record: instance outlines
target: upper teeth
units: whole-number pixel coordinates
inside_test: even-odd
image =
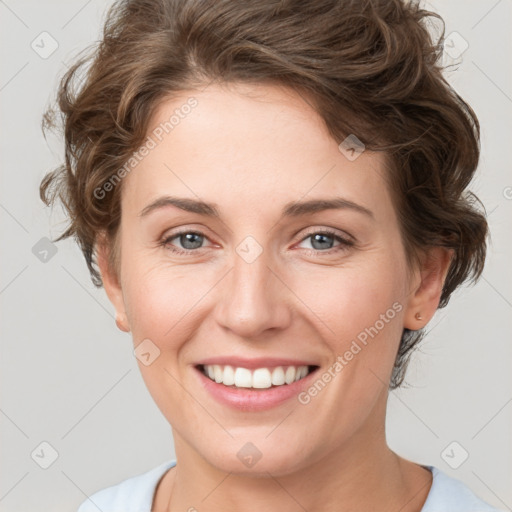
[[[266,368],[260,368],[251,370],[241,367],[214,365],[204,365],[204,373],[211,379],[218,383],[230,386],[249,388],[269,388],[273,385],[277,386],[291,383],[304,377],[309,373],[308,366],[292,366],[284,367],[280,366],[272,369]]]

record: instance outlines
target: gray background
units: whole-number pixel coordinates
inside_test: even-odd
[[[131,338],[116,329],[112,309],[102,289],[93,288],[82,255],[71,240],[56,244],[56,254],[41,238],[58,236],[65,225],[61,210],[49,214],[38,198],[38,184],[45,173],[60,163],[63,144],[54,136],[45,141],[40,130],[41,116],[57,85],[57,79],[79,50],[98,38],[102,17],[110,2],[75,0],[70,1],[0,0],[1,66],[0,90],[1,138],[0,218],[2,231],[0,278],[1,324],[1,425],[2,433],[0,511],[73,511],[92,492],[151,468],[174,456],[170,428],[146,389],[133,356]],[[472,187],[486,205],[493,236],[484,276],[476,286],[458,291],[447,308],[439,311],[430,325],[430,333],[415,356],[408,373],[409,388],[390,393],[387,423],[389,444],[398,454],[424,464],[431,464],[466,483],[484,499],[501,508],[512,510],[512,475],[511,438],[512,410],[511,343],[512,273],[510,264],[511,244],[512,177],[509,160],[512,130],[511,23],[512,5],[510,0],[440,0],[424,4],[440,13],[446,21],[446,35],[456,30],[469,45],[446,76],[459,93],[473,106],[482,124],[482,156],[479,174]],[[46,30],[59,46],[50,56],[39,54],[52,48],[49,36],[38,36]],[[59,455],[47,470],[39,466],[52,462],[52,449],[40,443],[48,442]],[[456,469],[451,469],[464,457],[464,449],[470,456]],[[462,48],[460,39],[455,41],[455,51]],[[35,39],[39,53],[30,47]]]

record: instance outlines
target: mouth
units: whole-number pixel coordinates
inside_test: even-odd
[[[248,412],[255,412],[268,410],[278,407],[296,399],[303,390],[310,386],[319,370],[320,366],[312,361],[277,357],[268,357],[246,358],[234,356],[216,356],[196,362],[193,367],[200,385],[209,397],[213,398],[216,402],[233,410]]]
[[[270,367],[263,366],[251,369],[241,366],[214,364],[198,364],[195,368],[213,382],[234,389],[240,388],[262,390],[287,386],[304,379],[319,368],[317,365],[282,365]]]

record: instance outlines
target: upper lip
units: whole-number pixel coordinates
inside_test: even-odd
[[[255,358],[246,358],[230,356],[218,356],[202,360],[196,363],[196,366],[207,365],[219,365],[224,366],[229,365],[234,367],[238,367],[250,369],[265,368],[271,368],[281,366],[318,366],[310,361],[308,361],[286,358],[269,358],[265,357]]]

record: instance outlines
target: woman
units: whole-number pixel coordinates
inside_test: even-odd
[[[263,1],[136,0],[117,2],[109,13],[100,47],[69,70],[59,89],[59,105],[65,120],[66,163],[45,178],[40,190],[48,205],[60,198],[69,212],[70,226],[61,237],[76,236],[96,285],[103,285],[116,311],[117,327],[131,333],[140,370],[152,397],[172,427],[177,459],[91,496],[78,511],[110,511],[389,510],[405,512],[494,511],[462,484],[433,466],[420,465],[396,455],[386,444],[385,417],[388,392],[402,385],[409,356],[435,312],[462,282],[479,277],[485,260],[487,224],[466,191],[479,159],[479,124],[473,111],[445,82],[438,62],[442,49],[432,41],[424,21],[439,16],[398,0],[287,2]],[[91,65],[76,91],[73,84],[86,63]]]

